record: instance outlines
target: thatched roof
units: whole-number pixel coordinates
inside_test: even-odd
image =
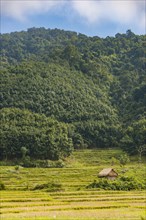
[[[118,175],[114,170],[113,168],[106,168],[102,170],[98,175],[100,177],[105,177],[109,175],[112,176],[118,176]]]

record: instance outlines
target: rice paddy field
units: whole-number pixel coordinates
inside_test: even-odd
[[[0,191],[1,209],[0,214],[0,219],[9,220],[27,219],[28,220],[51,220],[55,219],[60,220],[107,220],[105,219],[114,220],[146,220],[146,193],[144,190],[132,191],[111,191],[95,189],[88,189],[85,187],[98,178],[97,176],[99,171],[104,168],[111,166],[111,158],[123,152],[119,150],[107,149],[109,150],[86,150],[76,151],[71,157],[67,159],[65,168],[21,168],[17,170],[12,166],[0,166],[1,180],[5,186],[5,190]],[[131,158],[131,162],[123,168],[119,164],[115,164],[114,167],[120,175],[125,168],[126,172],[126,175],[137,175],[139,179],[144,178],[146,173],[145,163],[139,164],[136,162],[136,158]],[[36,187],[47,183],[52,183],[51,187],[46,189],[39,189]],[[56,184],[54,189],[52,184]]]

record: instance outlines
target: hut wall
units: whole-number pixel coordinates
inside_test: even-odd
[[[108,176],[113,177],[117,177],[118,176],[116,172],[115,174],[115,172],[111,170],[109,174],[108,175]]]
[[[115,180],[117,178],[112,176],[107,176],[107,179],[111,180]]]

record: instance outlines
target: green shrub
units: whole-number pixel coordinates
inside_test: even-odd
[[[18,172],[19,172],[19,170],[20,166],[18,165],[15,166],[15,171]]]
[[[65,167],[65,162],[64,164],[63,160],[59,159],[61,160],[54,161],[48,160],[48,167],[53,168],[61,168]]]
[[[88,185],[87,188],[95,188],[107,190],[122,190],[126,191],[133,190],[137,190],[146,189],[146,184],[142,181],[143,180],[139,181],[133,177],[121,176],[120,178],[113,181],[106,179],[94,180],[94,182]]]
[[[33,190],[37,190],[46,189],[48,188],[48,183],[43,183],[45,184],[39,184],[34,187]]]
[[[36,167],[36,162],[32,160],[31,159],[29,156],[26,156],[23,160],[21,164],[20,165],[24,167],[28,167],[26,168],[31,167]]]
[[[130,162],[129,156],[125,153],[126,154],[121,154],[118,159],[119,159],[121,165],[123,166]]]
[[[5,190],[5,186],[3,182],[0,182],[0,190]]]
[[[64,164],[63,160],[59,159],[61,160],[54,161],[48,160],[38,160],[34,162],[36,167],[45,168],[63,168],[65,166],[65,162]]]
[[[65,167],[65,163],[60,159],[61,160],[56,161],[55,166],[57,168],[61,168]]]
[[[37,167],[44,168],[48,168],[49,166],[48,165],[48,161],[46,160],[38,160],[35,162],[36,166]]]
[[[60,183],[48,182],[50,183],[39,184],[35,186],[32,190],[45,190],[49,192],[53,192],[62,191],[63,189],[61,184]]]

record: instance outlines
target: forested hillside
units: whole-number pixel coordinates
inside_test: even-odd
[[[11,34],[1,34],[1,132],[1,159],[5,159],[20,158],[24,156],[24,152],[32,158],[47,159],[58,159],[69,155],[73,149],[86,148],[95,148],[118,147],[122,148],[131,154],[144,153],[146,148],[146,78],[145,65],[146,61],[145,52],[145,36],[135,35],[130,29],[124,34],[117,34],[113,37],[99,38],[98,36],[92,37],[88,37],[82,34],[74,32],[55,29],[54,30],[42,28],[31,28],[26,31],[10,33]]]

